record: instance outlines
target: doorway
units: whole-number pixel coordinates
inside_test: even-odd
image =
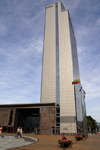
[[[58,127],[54,128],[56,127],[52,127],[51,130],[51,135],[60,135],[60,128]]]
[[[60,135],[60,129],[57,129],[56,127],[56,135]]]

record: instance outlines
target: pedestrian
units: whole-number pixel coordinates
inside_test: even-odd
[[[18,127],[17,132],[19,138],[20,132],[20,127]]]
[[[20,132],[20,136],[22,139],[22,128],[21,126]]]
[[[2,125],[0,128],[0,136],[1,138],[2,129]]]

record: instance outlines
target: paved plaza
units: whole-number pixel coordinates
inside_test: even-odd
[[[58,140],[61,139],[61,136],[55,135],[57,136],[49,135],[39,135],[25,134],[23,135],[23,139],[15,139],[13,134],[11,137],[8,133],[4,138],[1,138],[0,139],[0,150],[8,149],[11,150],[65,150],[65,148],[61,148],[60,147],[58,143]],[[87,140],[80,141],[76,142],[76,140],[74,136],[69,136],[67,137],[71,139],[72,141],[73,139],[73,144],[72,148],[66,148],[68,150],[72,150],[70,149],[75,150],[100,150],[100,134],[89,134],[89,136]],[[5,142],[3,139],[7,140]],[[9,138],[6,137],[8,136]],[[9,147],[6,146],[8,145]],[[2,139],[3,141],[2,143]],[[1,147],[2,145],[2,149]],[[22,144],[24,145],[21,145]]]
[[[0,150],[5,150],[10,148],[14,148],[24,146],[31,144],[32,144],[38,141],[38,139],[31,137],[23,136],[23,138],[17,138],[19,139],[15,138],[15,135],[2,134],[2,136],[0,138]]]

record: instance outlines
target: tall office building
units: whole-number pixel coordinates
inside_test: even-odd
[[[45,26],[44,39],[43,65],[42,72],[41,98],[41,103],[55,103],[56,105],[56,126],[51,128],[55,128],[54,131],[57,134],[61,133],[72,134],[76,134],[76,133],[81,131],[86,132],[87,129],[86,124],[86,115],[85,104],[84,99],[82,93],[82,88],[80,92],[81,84],[73,85],[72,86],[72,81],[76,80],[80,78],[79,71],[78,58],[77,54],[76,41],[72,24],[69,12],[66,8],[62,1],[59,2],[48,6],[46,6]]]
[[[33,132],[37,134],[59,134],[66,133],[64,134],[74,135],[79,132],[84,132],[87,139],[87,130],[86,113],[85,100],[82,87],[81,89],[81,84],[72,85],[72,81],[74,81],[80,78],[79,74],[79,70],[77,54],[76,41],[70,16],[68,11],[62,1],[59,2],[46,7],[45,31],[44,38],[44,42],[43,65],[42,74],[41,97],[41,103],[13,104],[0,105],[0,125],[3,126],[3,132],[16,132],[17,127],[23,127],[23,132]]]

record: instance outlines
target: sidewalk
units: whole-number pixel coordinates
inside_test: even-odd
[[[58,140],[61,139],[61,136],[45,135],[38,135],[37,135],[28,134],[24,136],[28,136],[33,137],[39,139],[39,141],[35,143],[30,145],[24,146],[17,148],[9,149],[12,150],[63,150],[66,148],[60,148],[59,143],[58,145]],[[75,143],[76,140],[75,140],[74,136],[68,136],[69,139],[70,137],[71,141],[72,139],[74,143],[72,147],[73,148],[67,148],[67,150],[72,150],[70,149],[75,150],[100,150],[100,134],[92,134],[94,135],[89,135],[88,139],[83,141],[79,141]]]

